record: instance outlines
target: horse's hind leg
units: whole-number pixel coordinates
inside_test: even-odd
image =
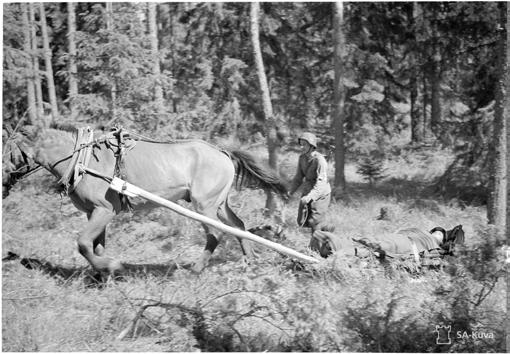
[[[104,272],[112,272],[122,270],[122,265],[118,261],[108,258],[102,256],[104,249],[104,237],[106,225],[110,222],[114,215],[113,211],[103,208],[96,208],[90,213],[89,220],[84,230],[80,234],[78,241],[78,247],[79,251],[96,270]]]
[[[241,230],[245,230],[245,226],[243,221],[232,211],[228,204],[228,200],[225,200],[218,210],[218,216],[222,222],[230,226],[235,227]],[[241,248],[244,255],[248,257],[252,257],[256,255],[255,254],[251,246],[251,243],[248,241],[239,237],[236,237],[240,243]]]

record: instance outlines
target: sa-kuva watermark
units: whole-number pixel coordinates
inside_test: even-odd
[[[434,333],[435,332],[437,333],[436,344],[441,345],[448,344],[452,344],[450,335],[451,331],[451,327],[449,324],[448,326],[442,325],[437,325],[436,324]]]
[[[487,331],[481,326],[483,325],[475,325],[472,330],[468,331],[457,331],[456,333],[457,339],[467,340],[472,339],[470,340],[485,339],[494,339],[494,333],[491,331]]]
[[[475,340],[488,339],[495,339],[495,334],[491,331],[484,330],[481,325],[472,326],[474,327],[469,330],[458,330],[452,333],[452,329],[451,325],[446,325],[442,324],[440,325],[436,325],[434,331],[436,334],[436,344],[441,345],[448,345],[452,344],[452,338],[457,341]]]

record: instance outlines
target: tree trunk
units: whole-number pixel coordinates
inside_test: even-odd
[[[251,36],[253,51],[262,98],[263,107],[266,130],[269,164],[273,169],[277,169],[277,164],[276,127],[270,98],[270,94],[264,67],[259,38],[259,18],[260,4],[257,2],[252,2],[250,10]],[[267,197],[266,204],[266,209],[272,213],[276,209],[275,200],[273,195],[270,191],[266,192]]]
[[[251,36],[254,56],[260,88],[262,96],[263,107],[265,122],[266,122],[268,151],[269,159],[269,165],[273,168],[277,168],[276,144],[276,134],[275,125],[269,90],[263,62],[259,39],[259,3],[253,2],[255,3],[251,3],[251,11],[250,15],[251,21]]]
[[[507,203],[506,222],[507,238],[510,237],[510,164],[509,160],[510,150],[510,99],[509,95],[510,91],[510,7],[507,2],[507,14],[506,31],[507,35],[506,42],[506,85],[505,90],[506,94],[504,95],[505,103],[506,134],[506,149],[507,159],[506,157],[507,164],[506,169],[507,167],[506,179],[507,185]],[[507,349],[510,349],[510,331],[507,337]],[[508,297],[508,298],[510,302],[510,297]],[[510,322],[510,315],[509,317],[508,317]],[[507,327],[509,331],[510,327]]]
[[[418,70],[414,70],[410,82],[410,108],[411,130],[411,143],[416,144],[421,144],[423,140],[423,122],[419,107],[418,96],[418,77],[417,79]]]
[[[117,116],[116,103],[117,99],[116,95],[117,93],[117,89],[116,78],[113,74],[110,91],[111,93],[111,115],[112,117],[108,123],[108,125],[112,123],[116,120]],[[106,2],[106,26],[108,31],[113,31],[113,2]]]
[[[156,103],[157,111],[157,118],[154,127],[154,131],[158,128],[162,111],[163,99],[163,94],[162,87],[160,81],[161,71],[159,57],[158,39],[157,16],[157,4],[153,2],[148,2],[148,16],[149,32],[151,48],[151,52],[153,63],[152,73],[153,73],[155,83],[154,84],[154,98]]]
[[[162,88],[159,81],[159,77],[161,73],[159,57],[158,39],[157,22],[157,4],[153,2],[149,2],[148,5],[149,19],[148,17],[151,46],[151,50],[153,58],[153,74],[156,78],[155,87],[155,91],[154,95],[155,99],[158,104],[162,104],[163,98]]]
[[[417,58],[416,47],[411,56],[410,63],[411,67],[410,80],[410,105],[411,107],[410,111],[411,125],[411,143],[416,144],[420,144],[423,142],[424,134],[424,126],[423,117],[420,113],[418,98],[418,83],[420,72],[419,67],[419,63]],[[413,42],[417,41],[421,27],[418,27],[418,24],[421,24],[421,9],[419,3],[413,3],[409,10],[408,16],[414,41]]]
[[[425,143],[430,143],[431,137],[431,120],[429,112],[430,95],[429,94],[429,86],[427,69],[426,68],[423,74],[423,84],[422,101],[422,106],[423,115],[422,113],[423,129],[423,135]]]
[[[433,81],[432,76],[432,65],[430,60],[420,64],[421,69],[418,69],[417,81],[421,79],[422,89],[422,114],[420,120],[422,132],[422,142],[426,144],[430,144],[432,139],[431,128],[431,113],[432,109],[428,107],[431,106],[431,86]],[[413,15],[416,26],[414,33],[416,39],[419,46],[428,39],[430,29],[426,18],[431,16],[427,11],[426,3],[414,2],[413,5]],[[418,50],[419,55],[423,56],[423,50],[419,50],[418,46]],[[421,58],[417,55],[417,59]]]
[[[504,30],[500,30],[497,45],[496,61],[498,79],[496,83],[494,113],[493,134],[489,148],[491,159],[491,166],[489,182],[489,194],[487,211],[488,223],[493,224],[501,235],[504,235],[506,218],[506,168],[507,170],[506,161],[506,124],[504,116],[505,92],[505,57],[507,49],[506,46],[506,34]],[[506,20],[506,3],[502,2],[497,4],[500,12],[500,27],[503,28]]]
[[[506,48],[506,94],[504,97],[506,110],[505,114],[506,120],[506,151],[507,155],[506,178],[507,186],[506,184],[507,191],[506,230],[507,246],[510,235],[510,163],[508,160],[508,156],[510,153],[510,100],[509,96],[510,88],[510,7],[507,2],[506,35],[507,33]],[[507,295],[507,314],[506,337],[506,351],[509,351],[510,347],[510,317],[508,310],[510,307],[510,296]],[[507,290],[510,283],[510,272],[507,267],[506,280]],[[510,261],[510,249],[507,252],[507,262]]]
[[[26,60],[26,73],[27,95],[28,115],[28,119],[27,123],[32,124],[36,124],[36,98],[35,94],[34,73],[33,62],[31,58],[32,56],[31,33],[30,29],[28,4],[26,3],[21,4],[22,10],[22,15],[24,38],[24,50],[27,55],[30,59]]]
[[[45,66],[47,82],[47,86],[53,121],[59,117],[54,80],[52,65],[52,52],[49,45],[49,39],[47,29],[45,11],[44,7],[44,3],[40,3],[41,30],[43,39],[43,43],[45,62]]]
[[[439,44],[439,35],[437,27],[438,16],[437,11],[433,11],[432,27],[433,45],[433,52],[430,71],[431,97],[431,106],[430,125],[431,131],[437,135],[442,120],[441,115],[441,99],[440,101],[441,93],[441,56]]]
[[[343,70],[343,59],[345,56],[344,52],[345,48],[345,37],[343,31],[343,3],[339,1],[334,4],[334,18],[333,22],[334,32],[334,86],[333,109],[333,115],[335,135],[335,196],[340,196],[346,192],[346,185],[344,168],[345,164],[344,126],[344,113],[345,91],[342,80]]]
[[[173,78],[177,77],[176,51],[174,50],[175,46],[175,33],[174,35],[175,17],[174,12],[170,6],[170,42],[172,50],[171,51],[171,70]],[[178,113],[177,99],[175,97],[173,83],[172,85],[171,91],[172,113]],[[178,7],[175,8],[178,9]]]
[[[68,13],[68,33],[69,59],[68,63],[69,77],[69,98],[71,113],[73,117],[77,114],[74,101],[78,93],[77,71],[76,58],[77,51],[76,50],[75,34],[76,32],[76,21],[74,3],[68,1],[67,5]]]
[[[36,115],[38,120],[44,116],[43,100],[41,80],[39,69],[39,59],[38,46],[36,32],[35,9],[35,3],[29,3],[29,12],[31,32],[31,42],[32,56],[34,75],[35,92],[36,100],[36,107],[37,111]]]
[[[441,82],[441,75],[438,62],[434,60],[430,78],[431,80],[431,103],[430,126],[431,131],[437,135],[442,120],[441,113],[441,103],[440,98],[441,94],[441,90],[440,86]]]

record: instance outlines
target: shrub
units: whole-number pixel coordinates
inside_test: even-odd
[[[384,177],[384,155],[376,152],[372,152],[367,156],[363,157],[358,163],[357,172],[369,181],[370,186],[373,186],[375,182]]]

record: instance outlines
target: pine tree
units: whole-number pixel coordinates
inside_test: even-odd
[[[44,54],[45,62],[45,69],[47,82],[47,86],[48,94],[50,102],[52,117],[53,121],[54,120],[58,119],[59,115],[54,80],[52,62],[52,52],[50,46],[45,13],[44,3],[39,3],[40,9],[41,33],[42,33]]]
[[[259,21],[260,4],[256,2],[252,2],[250,9],[251,38],[254,60],[256,65],[259,88],[261,92],[262,98],[264,116],[266,127],[266,138],[268,150],[269,164],[272,168],[276,170],[278,164],[277,160],[276,131],[275,121],[271,102],[269,89],[265,72],[259,37]],[[266,208],[271,214],[275,211],[276,207],[273,194],[267,190],[267,195]]]
[[[77,70],[76,57],[77,53],[76,48],[76,20],[74,3],[68,1],[67,5],[68,15],[68,49],[69,53],[68,66],[69,73],[68,71],[69,79],[68,77],[69,89],[68,94],[69,96],[71,113],[73,117],[77,114],[75,107],[75,100],[78,94],[78,85]]]
[[[506,158],[506,124],[504,115],[505,95],[505,65],[506,45],[507,41],[505,28],[506,14],[506,3],[498,3],[498,9],[500,13],[497,44],[497,69],[498,79],[496,85],[495,102],[494,111],[493,134],[489,148],[491,161],[490,166],[489,189],[489,200],[487,210],[488,222],[495,225],[499,232],[503,235],[505,230],[506,216],[506,185],[507,181],[506,176],[507,163]]]
[[[345,37],[343,31],[343,2],[335,2],[333,14],[334,22],[334,85],[333,110],[333,115],[335,130],[335,194],[341,195],[346,192],[346,185],[344,168],[345,162],[344,122],[344,113],[345,89],[342,81],[343,77],[343,61],[345,57],[344,50],[346,46],[345,41]]]
[[[36,32],[35,9],[34,3],[29,3],[29,12],[31,31],[31,50],[33,65],[35,90],[37,114],[38,119],[42,119],[44,113],[43,106],[43,99],[41,81],[39,67],[39,57],[37,39]]]
[[[19,5],[22,7],[22,19],[23,23],[24,43],[24,50],[28,59],[26,61],[26,72],[25,70],[27,89],[28,111],[28,124],[36,124],[36,101],[35,90],[34,73],[33,62],[31,57],[32,49],[31,34],[29,18],[29,9],[27,3],[23,3]]]

